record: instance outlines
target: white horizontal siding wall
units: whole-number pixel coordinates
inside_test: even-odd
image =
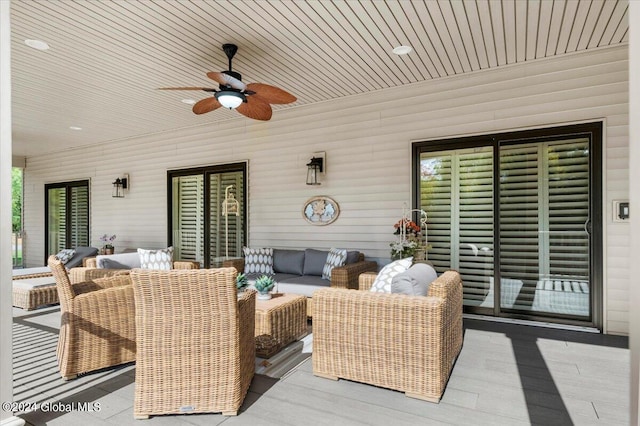
[[[91,178],[91,242],[97,246],[102,233],[117,234],[116,249],[165,246],[167,241],[167,170],[248,160],[249,180],[249,245],[256,246],[329,248],[335,246],[361,250],[369,257],[386,263],[389,256],[389,243],[394,240],[392,225],[400,218],[403,204],[410,201],[410,147],[414,141],[604,119],[606,127],[604,163],[605,171],[605,329],[612,333],[628,333],[628,224],[612,224],[611,200],[628,198],[628,60],[626,47],[612,48],[449,78],[275,112],[272,121],[265,123],[239,118],[223,122],[58,153],[27,158],[25,197],[26,256],[29,266],[42,264],[44,257],[44,183]],[[306,224],[300,211],[306,199],[322,194],[336,199],[342,211],[338,220],[327,227]],[[327,174],[320,187],[305,186],[306,164],[316,151],[327,151]],[[131,189],[122,200],[111,198],[111,181],[126,172],[131,176]]]

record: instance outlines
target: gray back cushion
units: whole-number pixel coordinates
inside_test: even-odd
[[[433,267],[427,264],[417,263],[404,272],[398,274],[393,277],[391,283],[391,293],[408,295],[413,296],[427,296],[430,283],[437,278],[437,274]]]
[[[275,273],[282,273],[299,275],[303,275],[303,271],[305,256],[305,252],[301,250],[273,249],[273,268]]]
[[[133,253],[122,253],[110,255],[100,255],[96,257],[97,268],[112,269],[132,269],[141,267],[140,256],[137,252]]]
[[[82,262],[85,257],[89,257],[96,256],[99,250],[94,247],[80,246],[75,248],[75,252],[74,256],[65,263],[65,267],[68,269],[78,266],[82,266]]]
[[[305,275],[313,275],[322,276],[324,266],[326,262],[329,251],[324,251],[312,249],[305,249],[304,266],[303,270]]]
[[[345,264],[348,264],[355,263],[359,260],[359,256],[360,252],[358,251],[348,251],[347,254],[347,256]]]

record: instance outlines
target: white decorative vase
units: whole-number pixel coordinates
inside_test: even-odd
[[[270,293],[258,293],[257,298],[259,300],[269,300],[272,298],[272,294]]]

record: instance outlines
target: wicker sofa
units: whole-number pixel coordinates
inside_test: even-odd
[[[400,391],[408,396],[434,402],[439,402],[462,344],[462,280],[456,271],[447,271],[430,284],[427,296],[412,296],[340,289],[323,289],[314,293],[313,356],[313,371],[315,375],[336,380],[342,378]],[[376,274],[362,274],[360,278],[360,290],[368,290],[375,278]]]
[[[277,284],[277,292],[299,294],[307,297],[307,316],[313,316],[313,307],[312,296],[317,289],[329,288],[358,289],[358,278],[361,273],[372,271],[377,271],[377,263],[373,261],[366,261],[363,253],[355,251],[348,252],[346,265],[332,268],[330,281],[322,278],[322,270],[329,252],[321,250],[309,249],[302,250],[286,249],[273,249],[273,276]],[[245,258],[240,258],[226,260],[222,263],[224,267],[234,267],[239,273],[245,271]],[[247,274],[250,282],[261,274]]]
[[[71,283],[83,282],[99,278],[127,274],[133,269],[140,268],[140,262],[138,252],[129,252],[110,255],[100,255],[88,259],[84,262],[83,267],[76,267],[69,270]],[[177,260],[173,262],[173,269],[199,269],[200,265],[199,262]]]

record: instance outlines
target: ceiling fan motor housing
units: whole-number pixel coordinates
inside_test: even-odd
[[[229,75],[241,81],[242,80],[241,75],[240,73],[234,71],[228,70],[224,70],[226,71],[222,71],[222,73]]]

